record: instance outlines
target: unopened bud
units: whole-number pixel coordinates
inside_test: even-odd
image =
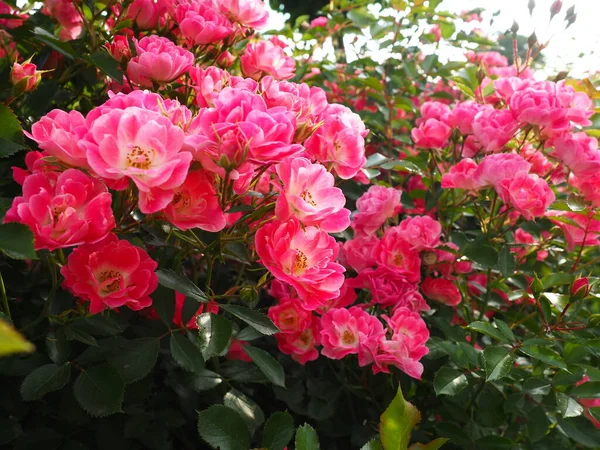
[[[528,5],[528,7],[530,15],[531,17],[534,7],[535,9],[535,0],[529,0]]]
[[[551,6],[550,11],[551,15],[551,19],[557,14],[559,13],[562,8],[562,0],[555,0]]]
[[[570,16],[569,17],[567,20],[567,24],[566,28],[567,28],[575,22],[577,17],[577,14],[574,14]]]
[[[217,58],[216,63],[218,66],[225,69],[231,66],[235,60],[235,58],[229,51],[225,51]]]
[[[571,286],[571,294],[573,298],[580,299],[585,298],[589,294],[590,288],[589,281],[587,277],[583,277],[574,281]]]
[[[25,92],[29,92],[35,89],[40,82],[42,71],[38,71],[36,65],[28,61],[27,61],[22,65],[16,62],[13,64],[10,75],[10,79],[13,86],[13,95],[16,96],[20,95]]]
[[[530,49],[534,47],[534,46],[537,42],[537,37],[535,33],[536,32],[532,33],[528,39],[528,45]]]
[[[511,27],[510,31],[514,34],[516,34],[518,32],[519,28],[518,22],[514,21],[512,26]]]
[[[436,263],[438,258],[436,253],[432,251],[430,251],[422,253],[421,257],[422,261],[425,265],[432,265]]]

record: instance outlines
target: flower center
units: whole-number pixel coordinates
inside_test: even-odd
[[[178,191],[175,195],[173,199],[172,203],[175,208],[184,208],[190,205],[190,198],[182,192]]]
[[[352,331],[347,329],[343,332],[342,337],[341,339],[343,344],[348,345],[352,345],[354,344],[356,340],[355,335]]]
[[[127,166],[139,169],[146,170],[150,168],[154,154],[154,150],[148,150],[142,149],[138,146],[134,146],[132,150],[128,153],[127,158]]]
[[[298,339],[305,347],[309,347],[311,345],[312,341],[311,331],[312,330],[309,329],[305,330],[299,335]]]
[[[66,207],[64,206],[56,206],[52,208],[53,222],[53,224],[57,224],[60,218],[61,214],[65,211]]]
[[[296,255],[293,270],[294,268],[294,273],[303,271],[308,267],[307,258],[305,254],[301,251],[300,250],[296,250]]]
[[[402,254],[396,254],[394,257],[394,264],[397,266],[401,266],[403,262],[403,258]]]
[[[114,292],[120,289],[120,283],[122,276],[120,272],[112,270],[107,270],[100,273],[98,280],[100,283],[100,290],[106,295]]]
[[[307,203],[311,204],[311,205],[316,207],[317,205],[313,198],[311,194],[308,190],[304,190],[300,195],[301,198]]]

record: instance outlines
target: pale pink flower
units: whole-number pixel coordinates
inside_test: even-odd
[[[303,309],[302,305],[297,298],[287,298],[276,305],[269,307],[268,316],[279,329],[282,333],[292,333],[301,332],[311,326],[312,320],[312,313]]]
[[[572,251],[577,246],[596,246],[600,245],[600,222],[591,216],[568,211],[547,211],[546,217],[558,226],[563,231],[567,245],[567,250]],[[555,217],[564,219],[564,221],[552,219]]]
[[[234,22],[245,27],[257,29],[261,29],[267,25],[269,15],[263,0],[220,0],[218,3],[221,11]]]
[[[371,235],[359,234],[352,239],[344,242],[341,246],[340,260],[347,266],[359,273],[365,269],[370,268],[377,264],[375,250],[379,241],[378,237]]]
[[[182,35],[194,44],[206,45],[218,42],[229,36],[234,31],[231,23],[226,16],[217,11],[205,2],[198,0],[191,0],[187,1],[182,1],[176,5],[175,16],[177,21]]]
[[[188,72],[191,82],[191,86],[194,90],[196,94],[194,101],[196,105],[202,108],[215,107],[215,101],[220,91],[227,87],[232,87],[241,89],[245,89],[253,93],[256,93],[258,85],[256,81],[231,75],[226,71],[216,67],[212,66],[205,69],[198,66],[194,66]]]
[[[523,173],[527,174],[531,168],[531,164],[526,161],[519,155],[512,153],[501,153],[486,156],[481,162],[476,170],[473,174],[476,183],[481,187],[497,187],[499,183],[505,180],[510,180],[516,177],[519,173]]]
[[[405,373],[413,378],[420,379],[423,371],[423,365],[418,361],[429,352],[426,343],[429,338],[429,332],[425,323],[418,313],[410,311],[408,308],[399,308],[394,311],[392,318],[384,317],[388,323],[388,328],[392,335],[392,339],[382,339],[374,357],[375,363],[373,367],[373,372],[376,373],[380,372],[389,373],[388,366],[392,365],[397,367]]]
[[[288,158],[276,166],[276,170],[282,185],[275,209],[275,214],[279,220],[285,221],[294,215],[304,226],[316,226],[329,233],[340,232],[346,229],[350,224],[350,211],[344,208],[346,200],[341,189],[334,186],[335,180],[332,174],[328,173],[324,166],[317,164],[312,164],[307,158]]]
[[[512,138],[518,128],[518,124],[510,111],[504,110],[488,109],[484,109],[476,114],[472,126],[473,134],[487,152],[496,152],[501,150]]]
[[[556,157],[574,173],[579,177],[587,177],[597,175],[600,171],[600,150],[598,150],[598,140],[592,137],[583,132],[566,133],[551,140],[551,144],[554,148],[552,155]]]
[[[600,207],[600,189],[597,187],[600,186],[600,172],[593,176],[583,177],[579,177],[572,174],[569,178],[569,184],[576,188],[583,197],[595,207]]]
[[[521,172],[511,179],[507,179],[499,183],[497,190],[505,203],[511,205],[527,220],[543,216],[549,206],[555,199],[554,193],[545,180],[534,174],[528,174]]]
[[[80,145],[85,149],[89,166],[99,177],[109,180],[131,179],[139,189],[139,207],[143,213],[148,214],[164,209],[174,198],[176,189],[184,182],[192,157],[191,153],[182,151],[184,133],[182,129],[172,124],[170,119],[159,113],[137,107],[129,107],[125,109],[109,109],[90,124],[88,132]]]
[[[134,310],[139,310],[151,305],[152,301],[149,295],[155,290],[158,284],[158,278],[154,272],[158,265],[145,251],[125,240],[119,240],[114,234],[110,234],[103,240],[94,244],[83,245],[77,248],[70,254],[66,265],[62,267],[61,272],[64,278],[63,287],[81,299],[90,302],[90,313],[95,314],[102,312],[106,308],[114,309],[122,306],[126,306]]]
[[[62,28],[60,36],[62,40],[70,40],[75,39],[80,35],[83,28],[83,18],[71,0],[45,0],[44,2],[51,16],[60,24]]]
[[[78,142],[85,136],[87,129],[85,119],[82,114],[74,110],[67,112],[58,109],[54,109],[44,116],[38,121],[32,125],[31,134],[24,132],[28,137],[38,143],[39,147],[50,155],[65,163],[76,167],[87,168],[88,166],[85,151],[78,146]]]
[[[75,169],[69,169],[64,172],[37,172],[26,177],[23,184],[23,195],[14,198],[12,205],[4,217],[4,223],[17,222],[27,225],[32,231],[35,237],[35,248],[53,250],[88,243],[93,243],[103,239],[116,226],[111,207],[112,198],[105,185],[100,181],[90,177]]]
[[[396,235],[410,244],[411,248],[416,251],[431,250],[440,245],[440,240],[442,228],[439,222],[428,216],[415,216],[404,219],[396,228]]]
[[[159,84],[171,82],[189,70],[194,62],[194,55],[190,52],[175,44],[167,38],[154,35],[144,37],[138,41],[134,39],[134,44],[136,49],[137,55],[130,60],[127,67],[127,74],[129,78],[133,83],[146,87],[153,87],[153,82]]]
[[[320,117],[324,124],[305,142],[306,151],[310,158],[326,166],[331,165],[339,178],[346,179],[354,178],[366,162],[364,137],[369,133],[360,117],[348,108],[338,104],[330,104]]]
[[[295,63],[294,59],[286,55],[281,47],[271,41],[262,40],[257,43],[248,45],[244,53],[240,58],[241,69],[244,76],[254,79],[258,81],[263,77],[268,75],[277,80],[285,80],[293,77],[295,70]]]
[[[456,286],[452,281],[442,278],[436,278],[426,277],[421,284],[421,289],[426,297],[430,299],[449,306],[455,306],[459,304],[462,299],[460,292]]]
[[[293,218],[285,222],[275,221],[264,225],[256,232],[255,239],[256,250],[261,262],[277,279],[294,287],[304,308],[308,310],[314,310],[326,302],[339,296],[340,288],[344,282],[344,267],[334,262],[337,257],[338,246],[333,237],[315,227],[302,227],[297,219]]]
[[[508,65],[508,61],[506,57],[501,54],[502,53],[492,51],[484,52],[480,52],[468,51],[466,54],[467,59],[471,62],[476,63],[480,63],[484,65],[487,69],[493,67],[503,67]]]
[[[311,325],[301,331],[292,333],[276,333],[275,336],[280,351],[291,356],[296,361],[303,365],[308,361],[312,361],[318,358],[319,354],[315,347],[320,344],[320,319],[313,315]]]
[[[378,244],[375,251],[377,257],[378,263],[403,276],[410,282],[418,282],[420,278],[420,274],[421,260],[418,252],[412,249],[412,245],[406,242],[402,237],[398,227],[393,227],[386,230],[383,237]]]
[[[469,158],[465,158],[455,165],[451,167],[447,173],[443,174],[441,184],[442,188],[453,188],[469,190],[476,190],[481,187],[475,177],[475,173],[477,172],[478,166],[476,162]]]
[[[422,148],[433,148],[440,149],[446,147],[453,129],[443,122],[436,119],[428,119],[415,128],[412,129],[411,134],[413,140],[416,146]]]
[[[353,227],[357,233],[363,233],[368,235],[372,235],[383,225],[386,220],[395,216],[401,212],[402,206],[400,201],[401,195],[401,191],[391,187],[388,188],[380,185],[374,185],[356,201],[357,212],[352,217]]]
[[[194,228],[199,228],[206,231],[217,232],[223,229],[226,224],[226,218],[221,208],[215,188],[208,174],[200,170],[189,172],[183,184],[175,189],[174,197],[170,204],[163,211],[168,221],[183,230]]]

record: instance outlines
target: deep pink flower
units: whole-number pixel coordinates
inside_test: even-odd
[[[75,39],[80,35],[83,28],[83,18],[71,0],[45,0],[44,2],[51,16],[61,25],[63,29],[60,36],[62,40],[70,40]]]
[[[366,162],[364,138],[368,133],[360,117],[348,108],[337,104],[330,104],[322,114],[323,125],[305,142],[306,151],[310,158],[326,166],[331,164],[338,177],[345,179],[354,178]]]
[[[555,199],[555,195],[545,180],[534,174],[528,174],[521,172],[512,179],[507,179],[499,183],[497,190],[505,203],[511,205],[527,220],[543,216],[549,206]]]
[[[356,201],[356,206],[358,211],[352,216],[353,227],[357,233],[364,233],[368,235],[372,235],[383,225],[386,220],[395,216],[401,212],[402,206],[400,201],[401,195],[401,191],[391,187],[388,188],[380,185],[374,185]]]
[[[259,29],[265,27],[268,21],[268,12],[263,1],[261,0],[220,0],[218,3],[221,11],[234,22],[242,26],[250,28]]]
[[[437,119],[428,119],[415,128],[412,129],[411,134],[413,140],[416,146],[422,148],[433,148],[440,149],[446,147],[452,132],[452,128]]]
[[[579,177],[572,174],[569,178],[569,184],[576,188],[583,197],[595,207],[600,207],[600,189],[597,187],[600,186],[600,171],[595,176]]]
[[[448,113],[449,115],[450,111],[448,105],[437,101],[427,101],[422,104],[420,108],[421,117],[416,120],[416,124],[419,125],[427,121],[427,119],[435,119],[441,122],[447,123]]]
[[[388,323],[388,328],[392,335],[391,339],[383,339],[378,347],[373,368],[374,373],[382,372],[389,373],[389,365],[395,366],[413,378],[420,379],[423,371],[423,365],[418,361],[429,352],[426,343],[429,338],[429,332],[425,323],[418,313],[410,311],[408,308],[399,308],[394,311],[392,318],[384,317]]]
[[[377,262],[375,250],[376,250],[379,240],[376,236],[359,234],[353,239],[345,241],[341,246],[340,260],[342,260],[345,265],[350,267],[359,273],[365,269],[373,267]]]
[[[75,169],[69,169],[62,173],[54,172],[37,172],[26,177],[23,184],[23,196],[15,198],[11,207],[5,215],[4,223],[17,222],[27,225],[35,235],[35,248],[53,250],[60,248],[96,242],[104,238],[116,226],[111,207],[112,198],[105,185],[100,181],[90,177]]]
[[[431,250],[440,245],[440,240],[442,228],[439,222],[428,216],[413,216],[405,219],[401,222],[396,229],[396,235],[410,244],[411,248],[416,251]]]
[[[312,164],[307,158],[288,158],[276,166],[276,170],[282,184],[276,205],[275,212],[278,219],[284,221],[294,216],[305,226],[316,226],[329,233],[340,232],[346,229],[350,224],[350,211],[344,208],[346,200],[341,189],[334,186],[335,180],[332,174],[328,173],[324,166],[317,164]]]
[[[232,338],[227,355],[225,357],[229,360],[237,360],[245,362],[252,362],[252,359],[248,355],[242,348],[248,343],[245,341],[234,338]]]
[[[421,284],[421,288],[425,296],[430,299],[449,306],[455,306],[459,304],[462,299],[460,292],[456,286],[452,281],[442,278],[436,278],[426,277]]]
[[[291,356],[296,361],[303,365],[308,361],[312,361],[318,358],[319,354],[315,347],[320,344],[320,319],[313,315],[310,326],[301,331],[292,333],[276,333],[275,336],[280,351]]]
[[[535,237],[521,228],[518,228],[514,233],[514,242],[517,244],[525,244],[518,247],[512,247],[510,251],[514,253],[520,258],[524,258],[530,253],[530,249],[539,242]],[[548,256],[548,251],[542,250],[537,249],[535,252],[537,261],[544,261]]]
[[[15,166],[11,167],[13,174],[13,178],[15,182],[22,186],[26,178],[33,173],[48,172],[56,172],[60,170],[59,166],[54,165],[45,157],[48,155],[37,151],[31,151],[26,153],[25,158],[26,170]]]
[[[405,241],[402,236],[398,227],[387,228],[375,251],[377,256],[378,263],[403,276],[410,282],[418,282],[420,278],[420,274],[421,260],[418,252],[412,249],[412,245]]]
[[[339,296],[340,288],[344,281],[343,273],[345,269],[341,265],[334,262],[337,257],[338,246],[333,237],[315,227],[302,227],[297,219],[293,218],[285,222],[276,221],[263,225],[255,234],[255,246],[261,262],[277,279],[294,287],[304,308],[308,310],[314,310],[326,302]]]
[[[314,18],[310,23],[310,27],[312,28],[321,27],[323,28],[327,26],[328,22],[328,20],[326,16],[321,16]]]
[[[553,156],[557,158],[573,172],[579,177],[587,177],[597,175],[600,171],[600,152],[597,139],[590,136],[583,132],[576,133],[566,133],[551,140],[551,144],[554,148]]]
[[[76,167],[87,168],[88,166],[85,150],[78,147],[78,142],[84,137],[87,132],[87,128],[85,120],[82,114],[74,110],[67,112],[58,109],[54,109],[44,116],[38,121],[32,125],[31,134],[25,133],[28,137],[37,142],[40,148],[46,151],[48,155],[52,156],[65,163]]]
[[[455,165],[451,167],[447,173],[443,174],[441,184],[443,188],[453,188],[469,190],[476,190],[481,187],[475,177],[475,173],[477,172],[478,166],[476,162],[469,158],[465,158]]]
[[[296,298],[288,298],[269,308],[268,316],[279,329],[282,333],[292,333],[301,332],[310,326],[312,322],[312,313],[303,309],[302,305]]]
[[[170,204],[164,209],[164,213],[168,221],[183,230],[185,230],[196,227],[206,231],[217,232],[223,229],[226,224],[226,218],[220,206],[217,194],[210,177],[204,171],[199,170],[189,172],[183,184],[175,189],[174,197]]]
[[[460,103],[451,110],[447,115],[446,123],[452,127],[455,127],[464,135],[473,133],[473,122],[476,115],[481,111],[487,109],[494,109],[488,105],[482,105],[473,101],[466,101]]]
[[[501,150],[510,140],[518,129],[518,124],[513,117],[512,113],[507,110],[485,109],[476,114],[472,126],[473,134],[487,152],[496,152]]]
[[[149,295],[155,290],[158,284],[158,278],[154,272],[158,266],[156,262],[152,260],[144,250],[124,240],[119,240],[114,234],[110,234],[103,240],[94,244],[88,244],[78,247],[70,254],[66,265],[62,267],[61,273],[64,277],[63,287],[69,290],[76,296],[90,303],[90,313],[95,314],[101,312],[107,307],[111,309],[126,306],[134,310],[139,310],[151,305],[152,301]]]
[[[482,187],[497,187],[503,180],[511,180],[521,173],[527,174],[531,168],[531,164],[526,161],[519,155],[512,153],[501,153],[486,156],[481,162],[473,175],[476,184]]]
[[[134,39],[134,44],[136,49],[137,55],[130,60],[127,67],[127,75],[132,82],[145,87],[152,87],[154,82],[159,84],[171,82],[189,70],[194,62],[194,55],[190,52],[175,44],[167,38],[154,35],[144,37],[138,41]]]
[[[600,429],[600,422],[593,416],[589,413],[589,408],[596,408],[600,407],[600,398],[578,398],[577,400],[584,408],[584,414],[587,419],[591,421],[596,428]],[[585,377],[574,385],[577,386],[589,382],[590,380],[588,376],[583,376]]]
[[[567,245],[567,250],[572,251],[577,246],[596,246],[600,245],[600,222],[591,216],[568,211],[547,211],[546,217],[557,225],[563,231]],[[568,223],[563,221],[553,220],[553,217],[561,217],[568,220]]]
[[[286,55],[281,47],[271,41],[262,40],[257,43],[248,45],[244,53],[240,58],[241,69],[244,76],[254,79],[258,81],[263,77],[268,75],[277,80],[285,80],[293,77],[295,70],[295,63],[294,59]]]
[[[215,107],[215,101],[220,91],[227,87],[232,87],[241,89],[245,89],[256,94],[258,84],[253,80],[230,75],[227,71],[211,66],[205,69],[198,66],[194,66],[189,71],[189,76],[191,81],[191,85],[196,94],[194,101],[196,105],[202,108]]]
[[[133,20],[139,29],[144,30],[149,30],[159,26],[162,20],[164,22],[164,16],[168,9],[169,5],[165,0],[133,0],[127,10],[127,17]]]
[[[179,327],[184,327],[195,330],[199,328],[196,321],[197,316],[206,312],[208,313],[217,314],[219,311],[219,304],[215,301],[210,301],[206,304],[200,303],[196,311],[184,326],[183,321],[183,310],[186,299],[185,295],[175,291],[175,309],[173,317],[173,324]],[[197,300],[191,300],[195,302]]]
[[[175,14],[182,35],[193,43],[203,45],[215,43],[222,40],[234,32],[231,22],[222,14],[211,7],[209,3],[198,0],[189,0],[178,3],[176,7]]]

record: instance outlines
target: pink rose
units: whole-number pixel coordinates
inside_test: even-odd
[[[482,160],[477,169],[473,174],[474,179],[476,184],[482,188],[491,186],[496,188],[503,180],[511,180],[521,173],[527,174],[531,168],[531,164],[526,161],[519,155],[512,153],[499,153],[501,154],[488,155]]]
[[[315,347],[320,344],[320,319],[313,315],[310,325],[302,331],[289,333],[276,333],[275,336],[280,351],[291,356],[296,361],[303,365],[307,362],[318,359],[319,354]]]
[[[173,199],[169,205],[164,209],[164,213],[168,221],[183,230],[194,228],[199,228],[206,231],[217,232],[223,229],[226,224],[226,218],[220,206],[217,194],[210,177],[204,171],[198,170],[189,172],[183,184],[175,189],[175,193]]]
[[[323,16],[319,16],[314,19],[310,22],[310,27],[312,28],[321,27],[323,28],[327,26],[328,22],[328,21],[327,17]]]
[[[87,131],[85,120],[82,114],[74,110],[67,112],[58,109],[54,109],[44,116],[38,121],[32,125],[31,134],[24,132],[31,139],[36,141],[41,149],[46,151],[48,155],[52,156],[69,165],[82,168],[88,168],[88,165],[85,151],[78,146],[78,142],[84,137]]]
[[[567,245],[567,250],[572,251],[577,246],[596,246],[600,245],[600,222],[591,216],[568,211],[548,211],[545,216],[558,226],[563,231]],[[557,220],[553,220],[553,217],[560,217],[568,219],[568,223]]]
[[[512,179],[508,179],[501,182],[498,186],[498,191],[502,199],[506,204],[510,204],[527,220],[543,216],[550,205],[555,199],[555,195],[545,180],[534,174],[528,174],[521,172]]]
[[[69,169],[62,173],[54,172],[37,172],[26,177],[23,184],[23,196],[15,197],[12,205],[4,217],[4,223],[17,222],[27,225],[35,235],[35,248],[53,250],[88,243],[93,243],[103,239],[116,225],[111,206],[112,198],[103,183],[75,169]]]
[[[258,81],[263,77],[268,75],[278,80],[285,80],[293,77],[295,70],[295,63],[294,59],[286,55],[281,47],[271,41],[263,41],[253,44],[249,44],[246,48],[244,53],[240,58],[241,69],[244,76],[254,79]]]
[[[51,16],[60,24],[62,28],[60,36],[62,40],[70,40],[75,39],[80,35],[83,28],[83,18],[71,0],[45,0],[44,2]]]
[[[329,233],[344,231],[350,224],[350,211],[344,208],[346,200],[344,194],[340,188],[334,187],[335,180],[332,174],[328,173],[324,166],[317,164],[311,164],[307,158],[288,158],[276,166],[276,170],[282,185],[276,205],[275,212],[278,219],[284,221],[294,216],[305,226],[316,226]]]
[[[431,250],[440,245],[440,240],[442,228],[439,222],[428,216],[415,216],[404,219],[396,228],[396,235],[410,244],[412,249],[416,251]]]
[[[159,26],[164,20],[165,13],[167,12],[169,6],[165,0],[133,0],[128,9],[127,10],[127,17],[133,20],[136,25],[142,30],[149,30]]]
[[[452,128],[436,119],[428,119],[415,128],[412,129],[411,134],[413,140],[416,146],[422,148],[433,148],[440,149],[446,147],[452,132]]]
[[[340,260],[343,260],[345,265],[350,267],[359,273],[365,269],[373,267],[377,263],[375,251],[379,240],[376,236],[359,234],[353,239],[345,241],[341,246],[341,251]]]
[[[460,133],[464,135],[473,133],[473,122],[475,117],[480,111],[493,109],[490,105],[482,105],[473,101],[466,101],[460,103],[451,110],[447,115],[446,123],[452,127],[455,127],[459,129]]]
[[[566,133],[551,140],[550,143],[554,148],[553,155],[557,158],[573,172],[579,177],[588,177],[596,175],[600,172],[600,150],[598,150],[598,140],[592,137],[583,132]]]
[[[419,125],[427,121],[427,119],[435,119],[441,122],[447,123],[448,113],[449,115],[450,111],[448,105],[437,101],[427,101],[422,104],[420,108],[421,117],[416,120],[416,124]]]
[[[90,124],[88,132],[79,146],[86,151],[88,164],[99,177],[109,180],[119,181],[127,179],[131,179],[139,189],[139,206],[142,213],[149,214],[164,209],[174,198],[176,189],[184,182],[193,156],[188,152],[182,152],[184,133],[182,129],[172,124],[171,120],[160,113],[137,107],[129,107],[124,109],[108,109]]]
[[[425,296],[430,299],[449,306],[455,306],[459,304],[462,298],[460,292],[454,283],[448,279],[426,277],[421,284],[421,288]]]
[[[22,65],[16,62],[15,62],[11,68],[10,77],[10,81],[18,92],[22,93],[34,90],[41,81],[41,75],[44,71],[38,71],[36,65],[27,61]]]
[[[334,239],[325,232],[314,227],[302,227],[297,219],[293,218],[285,222],[275,221],[264,225],[256,232],[255,239],[256,250],[262,264],[279,280],[292,286],[296,291],[303,308],[307,310],[314,310],[328,301],[339,296],[340,288],[344,282],[344,267],[334,262],[337,257],[338,246]]]
[[[352,217],[353,227],[357,233],[364,233],[368,235],[372,235],[383,225],[386,220],[395,216],[401,212],[402,208],[400,201],[401,191],[392,187],[388,188],[378,185],[374,185],[356,201],[357,211]]]
[[[173,81],[186,72],[187,72],[194,62],[194,55],[190,52],[176,45],[167,38],[153,35],[145,37],[138,41],[134,39],[134,44],[136,49],[137,55],[130,60],[127,67],[127,74],[132,82],[145,87],[152,87],[154,82],[159,84]]]
[[[414,283],[419,281],[421,276],[420,274],[421,260],[418,252],[412,249],[412,245],[408,243],[404,240],[398,227],[393,227],[386,230],[383,237],[375,249],[378,263],[403,276],[409,281]]]
[[[357,175],[366,162],[365,153],[365,144],[364,139],[368,133],[360,117],[345,106],[331,103],[321,115],[323,123],[305,143],[306,151],[309,157],[326,166],[331,165],[339,178],[350,179]]]
[[[229,360],[237,360],[245,362],[251,362],[252,360],[243,349],[244,346],[247,345],[247,342],[239,339],[232,338],[227,355],[225,357]]]
[[[477,172],[478,166],[476,162],[469,158],[465,158],[455,165],[451,167],[449,171],[442,176],[442,183],[441,181],[442,188],[453,188],[469,190],[476,190],[480,188],[480,186],[474,174]]]
[[[125,62],[131,60],[132,54],[129,44],[128,38],[123,35],[115,35],[113,39],[112,43],[105,43],[105,47],[108,51],[111,56],[118,62]]]
[[[312,313],[303,309],[302,304],[296,299],[292,298],[288,298],[269,308],[268,316],[279,329],[281,332],[286,333],[300,332],[311,326],[312,321]]]
[[[472,126],[473,134],[487,152],[496,152],[502,150],[505,145],[510,141],[518,128],[518,123],[515,121],[511,112],[506,110],[484,109],[475,116]]]
[[[264,3],[262,0],[222,0],[218,2],[221,12],[240,25],[248,28],[261,29],[267,25],[269,15]]]
[[[230,35],[233,31],[233,26],[225,16],[214,9],[206,3],[196,0],[191,0],[188,2],[181,2],[177,4],[175,14],[182,35],[194,44],[204,45],[218,42]]]

